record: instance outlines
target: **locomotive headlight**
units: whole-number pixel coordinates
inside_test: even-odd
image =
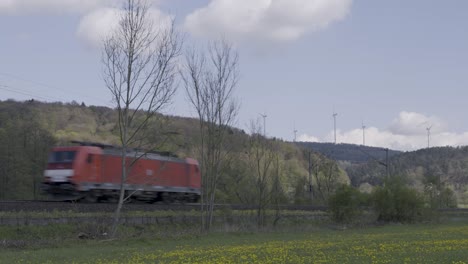
[[[69,177],[73,176],[74,172],[74,170],[70,169],[59,169],[57,170],[46,170],[44,171],[44,175],[45,177],[49,177],[51,182],[67,182]]]

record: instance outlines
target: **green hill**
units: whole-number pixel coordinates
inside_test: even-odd
[[[24,102],[9,101],[0,101],[0,170],[0,199],[22,199],[43,198],[40,193],[40,184],[49,149],[55,145],[69,145],[72,140],[104,143],[118,146],[119,140],[116,111],[106,107],[81,105],[77,103],[45,103],[32,100]],[[271,166],[269,174],[279,175],[281,187],[278,196],[286,203],[303,203],[312,199],[314,203],[324,203],[326,199],[338,182],[348,183],[349,180],[344,170],[339,168],[336,163],[317,153],[310,157],[317,164],[321,164],[316,170],[313,178],[309,177],[308,168],[308,152],[293,144],[274,139],[266,140],[276,166]],[[227,142],[231,151],[229,167],[225,169],[218,186],[218,202],[253,203],[256,198],[256,183],[254,162],[249,154],[252,150],[252,137],[240,129],[227,127],[229,138]],[[156,122],[151,123],[149,140],[158,151],[168,151],[183,157],[189,156],[197,158],[199,143],[198,119],[173,116],[165,116],[159,115]],[[310,189],[310,183],[314,186],[328,186],[324,187]],[[269,178],[268,183],[271,187],[273,180]]]
[[[366,163],[370,161],[377,160],[385,161],[386,157],[386,149],[382,148],[367,146],[341,143],[337,144],[331,143],[307,142],[296,142],[296,144],[300,146],[317,152],[322,154],[331,159],[338,161],[343,161],[353,163]],[[388,158],[402,153],[400,151],[392,150],[388,149]]]
[[[404,152],[388,150],[388,161],[386,155],[386,149],[359,145],[347,144],[320,143],[310,142],[296,142],[297,145],[320,153],[329,158],[337,161],[342,169],[346,171],[352,185],[367,191],[371,190],[373,186],[382,185],[388,173],[388,177],[396,176],[400,176],[406,179],[407,183],[422,192],[426,191],[432,185],[438,185],[439,189],[448,188],[455,193],[459,204],[464,205],[468,205],[468,147],[437,147],[409,152]],[[388,163],[388,172],[386,165]]]
[[[35,101],[18,102],[10,100],[0,102],[0,183],[0,199],[24,199],[43,198],[40,193],[40,184],[49,149],[55,145],[67,145],[73,140],[95,142],[118,145],[117,111],[106,107],[81,105],[77,103],[46,103]],[[315,143],[303,142],[292,143],[274,139],[267,139],[268,144],[275,160],[277,172],[271,171],[271,175],[280,174],[281,192],[277,195],[286,203],[308,203],[323,204],[339,183],[349,183],[366,191],[371,190],[373,186],[381,185],[387,175],[386,160],[386,153],[385,149],[347,144]],[[468,204],[468,147],[441,147],[408,152],[388,151],[388,176],[402,175],[409,184],[423,192],[433,184],[454,190],[460,204]],[[249,154],[252,150],[252,136],[237,128],[229,127],[228,147],[232,150],[229,165],[219,183],[217,196],[219,202],[252,203],[256,200],[256,183],[254,162]],[[152,125],[149,141],[160,151],[168,151],[183,157],[187,156],[197,158],[199,143],[198,119],[160,115]],[[273,185],[273,175],[268,183]],[[312,150],[309,167],[309,154]]]

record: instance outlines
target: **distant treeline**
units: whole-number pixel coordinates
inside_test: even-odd
[[[320,153],[331,159],[339,161],[347,161],[353,163],[366,163],[370,161],[385,161],[386,157],[386,149],[382,148],[359,145],[349,144],[340,143],[340,144],[329,143],[307,142],[296,142],[298,145],[306,148]],[[388,158],[392,157],[401,153],[403,153],[399,151],[393,150],[388,149]]]

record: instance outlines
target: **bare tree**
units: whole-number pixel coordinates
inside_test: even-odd
[[[277,184],[274,189],[279,190],[279,159],[274,151],[272,142],[270,141],[261,134],[261,126],[252,121],[251,124],[251,133],[248,151],[248,156],[251,170],[255,179],[257,214],[257,224],[259,228],[265,226],[265,214],[267,206],[269,205],[273,196],[272,195],[273,185]],[[276,175],[278,179],[274,179]]]
[[[167,28],[157,29],[149,17],[149,4],[143,0],[126,0],[123,9],[118,26],[114,32],[104,42],[102,57],[103,69],[103,78],[107,87],[110,91],[118,111],[118,124],[121,148],[122,168],[118,206],[115,212],[112,236],[116,234],[121,209],[125,196],[125,184],[128,172],[139,157],[130,159],[126,157],[128,148],[133,147],[144,142],[146,130],[150,122],[158,112],[170,103],[176,89],[174,83],[177,72],[176,65],[176,59],[180,54],[182,41],[179,35],[175,32],[173,20]]]
[[[202,213],[201,223],[203,231],[209,231],[212,223],[215,195],[218,182],[228,159],[230,150],[227,146],[226,141],[228,130],[235,120],[239,106],[234,97],[233,93],[238,81],[238,55],[231,45],[224,41],[218,41],[208,45],[208,53],[198,53],[193,50],[187,54],[187,63],[185,68],[182,72],[182,77],[185,84],[188,99],[195,109],[198,115],[201,141],[200,152],[202,183],[201,209]]]
[[[274,172],[272,185],[271,192],[271,202],[274,207],[275,217],[273,222],[273,226],[276,226],[281,217],[281,214],[280,203],[285,200],[284,194],[284,190],[282,185],[281,180],[282,169],[280,163],[279,154],[277,153],[274,155],[276,156],[276,160],[274,163],[273,170]]]
[[[315,166],[315,172],[314,174],[315,180],[317,197],[321,199],[323,203],[326,203],[330,195],[334,192],[339,180],[340,172],[339,168],[335,161],[329,160],[318,155],[314,162]]]

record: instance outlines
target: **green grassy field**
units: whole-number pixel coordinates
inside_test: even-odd
[[[0,263],[468,263],[468,225],[460,223],[421,225],[393,225],[343,230],[335,230],[323,227],[317,227],[301,232],[237,233],[217,233],[204,236],[189,235],[162,239],[160,238],[131,239],[108,241],[88,240],[69,242],[62,245],[43,248],[9,249],[0,249]]]

